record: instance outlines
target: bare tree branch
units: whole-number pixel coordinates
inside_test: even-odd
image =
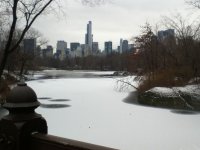
[[[9,53],[13,52],[19,45],[23,39],[26,33],[37,18],[40,14],[41,15],[42,12],[51,4],[53,0],[49,0],[43,7],[32,19],[31,21],[30,18],[29,19],[28,21],[27,22],[26,26],[23,31],[21,35],[21,36],[18,41],[9,51]],[[30,24],[29,21],[30,20]]]
[[[198,9],[200,9],[200,0],[186,0],[186,2],[187,4],[192,6]]]
[[[118,78],[117,83],[122,83],[120,85],[121,87],[120,88],[122,89],[128,86],[130,86],[137,90],[139,90],[139,89],[128,81],[127,81],[124,79],[119,79]]]
[[[15,29],[16,29],[17,17],[17,10],[18,0],[16,0],[16,2],[15,0],[12,8],[13,12],[13,19],[9,34],[8,41],[5,48],[5,52],[4,53],[8,52],[10,48],[14,33]]]

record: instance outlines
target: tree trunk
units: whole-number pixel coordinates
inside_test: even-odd
[[[7,59],[8,58],[8,54],[3,54],[2,60],[0,64],[0,91],[1,91],[3,87],[3,84],[2,81],[3,83],[2,78],[3,72],[6,65]]]
[[[2,59],[1,63],[0,64],[0,80],[2,78],[3,72],[6,65],[7,60],[8,56],[8,54],[6,53],[4,53]]]
[[[20,77],[20,79],[21,81],[22,77],[25,65],[26,61],[27,60],[23,60],[21,66],[20,71],[20,75],[19,73]]]

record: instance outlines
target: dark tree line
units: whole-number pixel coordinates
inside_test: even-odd
[[[37,58],[41,65],[45,67],[50,67],[64,69],[69,69],[96,70],[116,70],[120,71],[121,70],[132,71],[133,67],[131,65],[132,60],[130,57],[133,52],[131,53],[126,53],[122,54],[116,53],[115,52],[107,56],[96,56],[92,55],[85,57],[76,57],[74,58],[66,57],[66,59],[62,60],[62,61],[58,59],[52,58]]]

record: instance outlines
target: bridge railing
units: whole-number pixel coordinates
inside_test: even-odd
[[[42,150],[46,149],[51,150],[113,150],[113,149],[101,146],[91,144],[78,141],[64,138],[59,137],[51,135],[45,134],[35,133],[37,134],[33,134],[31,140],[31,150]]]

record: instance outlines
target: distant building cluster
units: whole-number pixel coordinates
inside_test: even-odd
[[[133,50],[134,49],[134,45],[133,44],[129,44],[127,40],[120,39],[120,41],[119,45],[117,49],[113,49],[113,45],[112,41],[106,41],[104,44],[104,50],[101,51],[99,48],[99,43],[93,41],[92,24],[90,20],[87,25],[87,30],[85,36],[85,42],[86,43],[82,44],[78,42],[73,42],[69,44],[69,48],[68,49],[68,44],[66,41],[62,40],[57,41],[55,52],[54,54],[54,50],[53,47],[49,44],[46,48],[42,49],[38,46],[37,48],[36,43],[36,39],[25,39],[23,43],[24,47],[24,51],[30,54],[37,55],[38,55],[45,58],[49,57],[53,57],[58,59],[63,60],[66,58],[85,57],[90,55],[97,56],[106,56],[110,55],[114,53],[120,53],[120,54],[129,52]]]
[[[85,42],[86,43],[82,44],[78,42],[73,42],[69,44],[69,48],[68,49],[68,44],[66,41],[62,40],[57,41],[56,48],[54,50],[53,46],[49,45],[48,44],[46,48],[40,49],[42,48],[35,43],[37,43],[36,39],[24,39],[23,44],[23,48],[24,52],[32,55],[39,56],[45,58],[53,58],[53,57],[58,59],[63,60],[66,58],[85,57],[90,55],[97,56],[108,56],[113,54],[114,53],[118,53],[120,54],[132,52],[136,50],[137,49],[135,45],[133,44],[129,44],[128,40],[125,40],[121,38],[119,41],[119,45],[117,49],[113,49],[113,42],[111,41],[105,41],[104,46],[104,50],[101,51],[99,48],[99,43],[93,41],[92,25],[92,21],[89,21],[87,25],[87,30],[85,36]],[[175,36],[175,32],[174,29],[169,29],[165,30],[159,31],[157,36],[158,40],[163,41],[172,36]],[[2,47],[2,43],[1,36],[0,34],[0,48]]]

